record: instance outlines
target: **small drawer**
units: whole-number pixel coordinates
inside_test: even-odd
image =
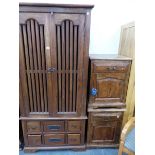
[[[127,72],[129,68],[130,62],[128,61],[103,61],[99,62],[94,62],[93,64],[94,72],[100,73],[105,72]]]
[[[39,121],[28,121],[27,124],[27,132],[30,133],[34,133],[41,132],[41,126]]]
[[[99,122],[97,123],[102,122],[100,123],[107,121],[107,122],[112,121],[118,121],[122,119],[123,113],[124,112],[109,112],[105,113],[92,113],[92,122]]]
[[[65,143],[65,135],[63,134],[45,134],[44,136],[44,140],[46,145],[64,145]]]
[[[68,131],[73,132],[80,132],[81,130],[81,121],[75,120],[77,121],[68,121]]]
[[[63,132],[64,130],[64,121],[45,121],[44,124],[44,131],[47,132]]]
[[[68,134],[68,144],[73,145],[80,145],[81,141],[81,137],[80,134]]]
[[[41,141],[41,135],[28,135],[28,144],[32,146],[38,146],[42,144]]]

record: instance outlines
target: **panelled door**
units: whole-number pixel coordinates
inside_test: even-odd
[[[83,55],[84,51],[83,47],[84,41],[84,26],[85,16],[81,14],[68,14],[54,13],[51,17],[52,22],[50,23],[52,24],[51,29],[53,35],[52,36],[53,49],[52,50],[52,57],[54,57],[54,60],[52,66],[56,70],[52,73],[53,75],[54,84],[53,86],[54,92],[53,90],[54,96],[53,94],[54,108],[54,115],[59,116],[69,115],[72,116],[80,115],[80,114],[82,110],[81,104],[82,106],[83,84],[83,60],[84,62]]]
[[[52,14],[48,13],[20,13],[20,34],[19,38],[20,40],[20,80],[22,89],[22,96],[24,104],[24,108],[26,109],[26,114],[37,115],[49,114],[55,116],[62,116],[66,115],[73,116],[80,116],[83,106],[82,108],[83,86],[83,65],[84,57],[83,59],[84,47],[83,49],[84,41],[84,26],[85,16],[81,14],[64,14],[56,13]]]
[[[91,144],[118,144],[119,142],[119,138],[121,129],[121,125],[123,113],[121,112],[109,112],[105,113],[90,113],[89,116],[89,122],[88,139],[88,143]]]
[[[50,45],[50,36],[49,34],[50,30],[49,28],[50,14],[42,13],[20,13],[19,19],[20,23],[19,28],[19,41],[20,39],[19,46],[20,46],[19,53],[19,58],[20,64],[19,62],[20,72],[20,80],[22,89],[22,93],[20,91],[20,95],[22,94],[23,97],[24,107],[26,109],[26,113],[27,115],[32,114],[32,115],[37,114],[49,114],[52,110],[51,106],[52,104],[52,98],[51,100],[52,92],[52,87],[51,74],[48,74],[47,69],[51,66]]]
[[[97,74],[93,74],[92,77],[92,85],[94,89],[95,87],[97,91],[96,95],[92,96],[94,102],[92,103],[96,103],[113,102],[119,102],[123,101],[125,94],[125,79],[126,75],[121,73],[101,73]]]

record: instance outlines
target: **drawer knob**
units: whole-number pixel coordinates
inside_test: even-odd
[[[90,92],[90,93],[92,96],[96,96],[97,94],[97,89],[93,88],[92,88]]]
[[[109,71],[113,71],[117,69],[117,67],[116,66],[112,66],[107,68]]]
[[[63,142],[65,140],[58,138],[51,138],[47,140],[50,142]]]
[[[62,127],[59,125],[48,125],[48,129],[51,130],[58,130]]]

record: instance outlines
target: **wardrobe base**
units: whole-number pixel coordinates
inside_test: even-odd
[[[59,149],[63,150],[66,149],[70,149],[74,151],[85,151],[86,149],[86,145],[82,145],[78,146],[64,146],[50,147],[24,147],[24,152],[27,153],[31,153],[36,152],[42,150],[61,150]]]
[[[101,144],[103,145],[99,144],[87,144],[86,147],[89,148],[107,148],[105,147],[112,148],[118,148],[119,146],[119,144],[112,144],[106,145],[108,144]]]

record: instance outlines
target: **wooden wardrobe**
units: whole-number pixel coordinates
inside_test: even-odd
[[[19,7],[19,55],[20,79],[19,83],[20,101],[20,119],[22,122],[22,126],[24,137],[25,151],[32,151],[48,149],[81,149],[85,148],[85,122],[87,118],[86,113],[87,82],[88,74],[88,59],[90,22],[91,10],[94,5],[83,5],[39,4],[35,4],[21,3]]]

